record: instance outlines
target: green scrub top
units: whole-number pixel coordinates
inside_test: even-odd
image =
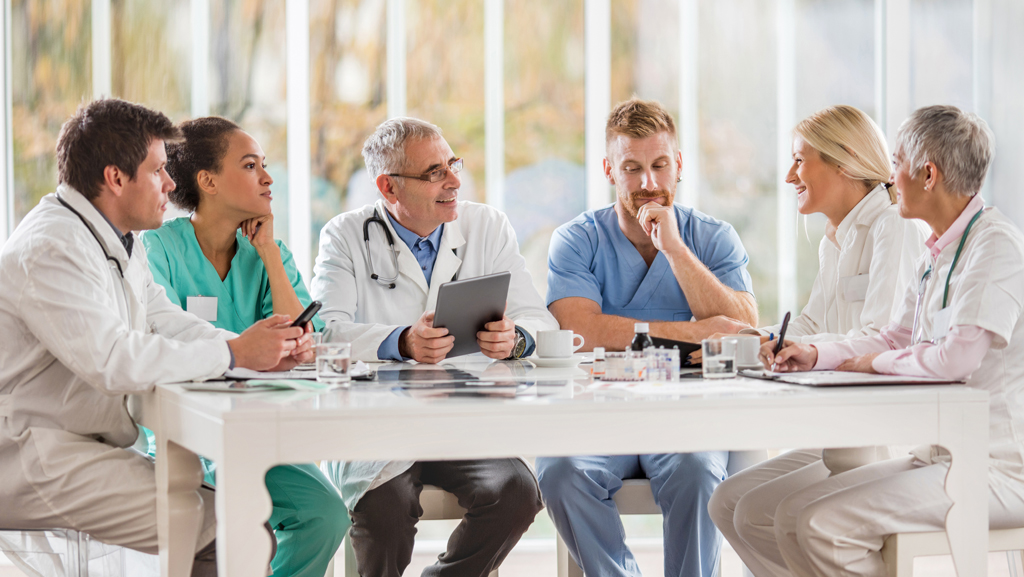
[[[217,320],[211,322],[216,327],[240,334],[256,322],[273,315],[273,303],[267,271],[256,250],[240,230],[236,232],[237,250],[226,278],[222,281],[215,268],[202,252],[189,217],[181,217],[166,222],[158,229],[143,232],[142,237],[154,279],[164,287],[170,300],[186,310],[188,296],[217,297]],[[303,306],[308,306],[311,299],[301,276],[295,266],[292,254],[281,241],[277,240],[285,270],[299,300]],[[319,332],[325,325],[318,315],[312,320],[314,329]]]

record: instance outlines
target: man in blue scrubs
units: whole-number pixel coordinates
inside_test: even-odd
[[[672,202],[683,165],[673,119],[659,103],[632,99],[613,109],[606,127],[605,175],[616,190],[616,203],[605,208],[587,212],[556,230],[549,250],[548,307],[563,328],[584,335],[587,346],[621,351],[630,345],[635,320],[649,321],[651,335],[694,342],[717,332],[734,333],[743,328],[757,325],[757,309],[746,267],[748,257],[737,234],[729,224]],[[707,500],[726,475],[727,452],[681,454],[540,458],[536,461],[540,485],[548,511],[574,559],[588,576],[641,575],[635,560],[624,541],[624,531],[612,497],[621,487],[623,478],[650,478],[652,492],[664,515],[665,576],[710,577],[716,573],[722,539],[707,513]]]

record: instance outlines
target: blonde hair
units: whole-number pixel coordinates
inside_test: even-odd
[[[852,106],[836,105],[820,110],[802,121],[792,131],[818,152],[822,159],[841,168],[852,179],[862,181],[869,191],[889,181],[891,174],[891,162],[885,137],[878,125],[864,112]],[[896,203],[895,190],[889,190],[890,201]]]
[[[615,136],[620,135],[635,139],[646,138],[662,132],[668,132],[675,142],[676,129],[674,120],[667,110],[658,102],[642,100],[634,97],[615,106],[608,118],[606,125],[606,144],[612,140]]]

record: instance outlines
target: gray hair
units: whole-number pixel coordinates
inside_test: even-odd
[[[896,150],[910,166],[911,174],[917,174],[929,160],[942,171],[947,191],[962,196],[973,196],[981,189],[994,152],[994,136],[985,121],[975,114],[963,111],[954,106],[937,105],[917,109],[899,128],[896,139]]]
[[[373,181],[380,175],[400,172],[403,168],[405,161],[405,142],[411,138],[419,139],[426,138],[442,138],[442,132],[440,128],[430,123],[412,117],[397,117],[385,121],[378,126],[372,135],[368,137],[362,149],[362,154],[370,177]]]

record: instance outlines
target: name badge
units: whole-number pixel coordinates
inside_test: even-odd
[[[869,284],[870,275],[866,273],[864,274],[841,278],[840,283],[844,297],[847,302],[856,302],[865,300]]]
[[[932,333],[933,339],[936,343],[947,336],[949,331],[952,314],[952,307],[946,307],[935,314],[933,321],[933,329]]]
[[[186,311],[195,315],[202,320],[210,322],[217,322],[217,317],[218,301],[217,297],[192,296],[188,296],[186,300]]]

